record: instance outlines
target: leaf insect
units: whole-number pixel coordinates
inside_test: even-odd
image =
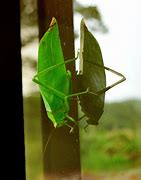
[[[78,90],[82,91],[88,87],[89,87],[89,91],[93,92],[93,95],[92,93],[80,95],[79,97],[81,108],[85,115],[82,118],[86,116],[88,119],[87,118],[87,123],[93,125],[97,125],[99,120],[103,113],[104,106],[105,100],[105,92],[113,87],[126,80],[126,78],[120,73],[116,71],[104,66],[101,50],[99,45],[96,39],[95,38],[87,28],[85,24],[84,19],[81,20],[80,31],[80,56],[79,73],[77,78]],[[106,87],[106,79],[105,70],[107,70],[121,77],[121,79],[115,83],[111,85]],[[98,94],[100,96],[98,96],[94,94]]]
[[[47,113],[49,118],[53,123],[55,127],[59,127],[65,125],[69,126],[72,130],[72,127],[68,123],[68,121],[71,121],[78,125],[78,124],[73,118],[68,115],[69,111],[69,99],[75,96],[79,97],[82,110],[89,119],[87,124],[97,124],[98,121],[103,112],[105,92],[112,87],[120,83],[119,81],[111,86],[107,87],[106,86],[105,68],[106,69],[113,72],[123,77],[123,75],[103,66],[103,61],[99,45],[95,39],[92,35],[87,29],[85,25],[84,20],[81,21],[81,36],[80,59],[80,71],[78,77],[78,85],[80,92],[78,93],[71,94],[71,72],[68,70],[66,70],[65,64],[76,60],[78,56],[75,58],[68,60],[64,62],[64,59],[61,46],[59,35],[58,25],[56,19],[53,17],[49,28],[42,38],[39,45],[38,58],[37,74],[33,77],[33,81],[39,85],[40,92],[44,102]],[[98,48],[97,51],[96,58],[93,59],[93,53],[95,54],[94,48]],[[87,47],[90,39],[91,45]],[[97,92],[100,96],[98,97]],[[124,80],[122,78],[121,82]],[[98,58],[98,60],[94,60]],[[91,66],[91,70],[89,69]]]
[[[44,102],[45,106],[49,119],[53,122],[54,126],[55,127],[59,127],[64,125],[71,127],[68,122],[73,122],[76,124],[78,123],[68,114],[69,112],[69,98],[80,95],[85,94],[89,91],[87,87],[84,91],[77,93],[71,94],[71,73],[68,69],[67,71],[65,64],[76,60],[78,58],[77,57],[64,62],[64,59],[60,41],[58,26],[57,22],[55,18],[52,18],[52,20],[49,28],[40,41],[39,45],[38,56],[37,74],[33,77],[33,81],[39,85],[40,92]]]

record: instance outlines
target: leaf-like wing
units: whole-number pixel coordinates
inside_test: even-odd
[[[106,82],[105,69],[98,66],[96,64],[102,65],[103,67],[103,60],[101,50],[99,45],[97,41],[93,35],[88,30],[85,24],[83,19],[82,18],[81,25],[81,36],[80,63],[81,73],[82,74],[78,75],[78,87],[79,91],[83,91],[87,89],[88,87],[90,92],[96,93],[106,87]],[[80,98],[80,104],[82,108],[82,110],[89,119],[87,124],[97,125],[100,118],[103,113],[104,103],[105,97],[105,93],[101,94],[100,96],[96,96],[92,94],[89,93],[84,95],[80,95],[79,100]]]
[[[60,39],[59,34],[58,26],[57,22],[55,18],[53,18],[49,28],[42,38],[39,45],[38,58],[38,70],[37,68],[38,74],[38,80],[43,84],[52,88],[53,89],[58,91],[67,96],[70,92],[70,79],[66,70],[65,64],[62,65],[52,69],[52,70],[48,72],[47,70],[51,67],[60,63],[64,62],[63,52],[62,51]],[[66,108],[64,104],[64,100],[57,96],[57,94],[42,86],[40,86],[40,90],[49,117],[53,122],[55,126],[61,124],[65,117],[64,112],[66,112]],[[40,73],[43,72],[45,73]]]

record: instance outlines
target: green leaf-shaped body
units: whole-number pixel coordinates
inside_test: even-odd
[[[85,24],[83,19],[82,18],[81,25],[81,39],[80,44],[81,42],[80,53],[80,67],[83,72],[82,71],[80,75],[78,75],[78,87],[79,91],[82,91],[89,87],[89,91],[97,94],[98,92],[106,87],[106,82],[105,69],[98,66],[96,64],[103,66],[103,60],[100,48],[98,43],[94,36],[88,30]],[[82,110],[89,119],[88,120],[88,124],[97,125],[100,118],[103,113],[105,94],[106,93],[101,94],[100,96],[96,96],[92,94],[88,93],[89,94],[80,95],[79,97]]]
[[[37,77],[38,75],[38,81],[39,81],[46,86],[50,87],[50,89],[47,88],[40,85],[40,92],[42,96],[48,116],[52,121],[55,127],[63,125],[66,114],[69,110],[69,105],[66,106],[64,103],[64,97],[69,94],[70,94],[70,72],[66,71],[66,69],[65,64],[61,65],[56,68],[52,68],[51,70],[48,69],[58,64],[64,62],[64,59],[59,36],[58,26],[55,18],[53,18],[49,28],[40,41],[38,55],[38,72]],[[52,89],[53,91],[49,90]]]

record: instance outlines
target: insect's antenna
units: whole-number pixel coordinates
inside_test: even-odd
[[[43,153],[43,157],[44,157],[46,150],[50,140],[56,129],[55,127],[51,132],[46,142],[46,143]]]

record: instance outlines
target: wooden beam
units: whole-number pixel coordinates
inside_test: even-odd
[[[79,134],[79,130],[77,127],[73,133],[69,134],[69,128],[65,127],[61,127],[56,129],[49,141],[43,161],[44,163],[44,171],[45,177],[49,179],[57,177],[57,178],[70,177],[81,180],[80,154]],[[38,0],[38,11],[39,33],[39,37],[41,38],[43,34],[48,28],[53,16],[57,19],[59,25],[59,29],[62,46],[65,59],[69,59],[74,57],[74,43],[73,20],[73,15],[72,0]],[[53,129],[53,124],[47,119],[46,112],[42,104],[42,123],[43,145],[43,149],[44,149],[48,138]],[[78,118],[77,102],[73,100],[70,105],[71,109],[70,115],[77,120]],[[73,63],[66,67],[71,70],[72,74],[73,87],[73,91],[76,91],[75,82],[75,64]]]

